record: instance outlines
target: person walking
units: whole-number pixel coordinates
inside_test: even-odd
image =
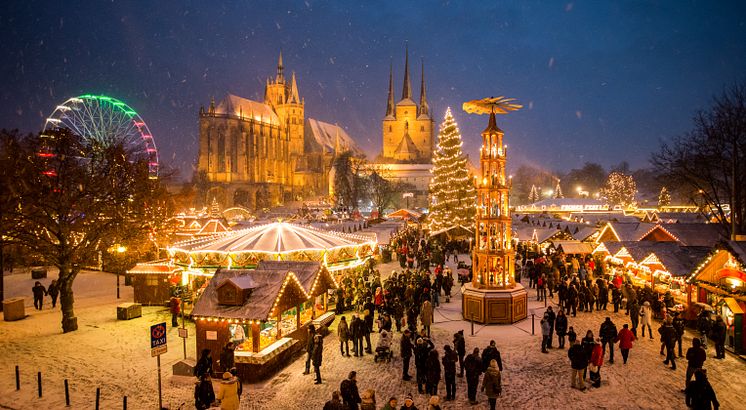
[[[479,381],[479,377],[482,372],[482,364],[479,355],[479,348],[475,347],[472,354],[467,356],[464,361],[464,366],[466,375],[467,387],[467,395],[471,405],[477,404],[476,395]]]
[[[349,347],[350,331],[345,316],[342,316],[339,324],[337,330],[338,337],[340,342],[340,351],[342,356],[350,357],[349,351]]]
[[[430,327],[432,323],[433,319],[433,307],[431,302],[426,299],[421,306],[420,315],[420,319],[422,326],[426,329],[428,338],[430,336]]]
[[[237,379],[234,378],[230,372],[224,372],[222,381],[220,382],[218,393],[216,398],[220,401],[220,410],[238,410],[239,408],[238,388]]]
[[[51,299],[52,306],[53,310],[56,306],[57,301],[59,293],[59,287],[57,283],[57,280],[52,280],[50,284],[47,289],[47,292]]]
[[[571,363],[571,386],[580,390],[585,390],[584,381],[584,374],[588,364],[588,359],[582,345],[576,339],[568,350],[568,357]]]
[[[460,330],[454,334],[454,339],[453,341],[455,350],[458,355],[459,367],[459,372],[458,376],[463,378],[464,374],[464,358],[466,354],[465,339],[463,330]]]
[[[201,375],[195,385],[194,400],[195,398],[195,408],[198,410],[206,410],[211,407],[216,398],[213,387],[210,375],[208,374]]]
[[[603,356],[605,356],[607,343],[609,347],[609,363],[614,363],[614,344],[616,340],[618,333],[616,325],[611,321],[610,317],[606,317],[605,321],[604,321],[600,327],[599,334],[601,338]]]
[[[172,321],[172,327],[178,327],[178,317],[181,311],[181,299],[175,296],[172,296],[169,301],[169,307],[171,315]]]
[[[592,386],[597,388],[600,387],[601,383],[600,369],[603,364],[604,355],[601,338],[597,338],[592,350],[591,359],[589,364],[590,368],[590,379],[592,383]]]
[[[683,353],[682,340],[685,330],[685,326],[686,322],[682,314],[678,313],[674,314],[673,323],[672,321],[673,326],[676,331],[676,343],[678,347],[678,355],[680,358],[683,357]]]
[[[640,316],[640,307],[636,300],[631,300],[633,301],[628,301],[627,306],[628,313],[630,318],[631,326],[631,330],[636,337],[638,336],[637,329],[639,324]]]
[[[622,355],[623,360],[623,364],[626,364],[628,360],[630,350],[633,346],[633,342],[637,338],[629,328],[629,325],[625,323],[622,330],[619,331],[616,339],[619,343],[619,347]]]
[[[402,380],[408,381],[412,378],[408,373],[410,365],[410,360],[412,356],[414,347],[412,343],[411,334],[410,329],[405,329],[400,342],[400,354],[402,358]]]
[[[649,302],[645,301],[640,309],[640,315],[642,319],[642,337],[645,338],[645,328],[647,327],[650,339],[653,340],[652,331],[652,318],[653,312]],[[629,314],[632,315],[632,313]]]
[[[307,332],[306,351],[307,355],[305,365],[305,369],[303,373],[305,375],[310,374],[310,369],[313,352],[314,346],[314,337],[316,334],[315,326],[311,323],[308,327]]]
[[[547,319],[546,314],[543,319],[540,321],[540,325],[542,334],[541,351],[543,353],[548,353],[547,347],[548,343],[551,333],[551,327]]]
[[[34,301],[34,307],[38,310],[42,310],[44,297],[47,295],[47,291],[45,287],[37,280],[32,288],[33,297]]]
[[[558,337],[558,344],[560,349],[564,349],[565,343],[565,337],[567,333],[568,325],[567,317],[562,309],[557,312],[557,316],[555,322],[555,331]]]
[[[711,334],[713,342],[715,346],[716,354],[716,359],[725,359],[725,350],[724,345],[726,337],[726,327],[724,322],[722,316],[718,315],[715,322],[712,327]]]
[[[700,338],[694,338],[692,341],[692,346],[687,351],[686,356],[687,362],[685,387],[688,387],[694,374],[697,370],[702,369],[704,363],[707,357],[706,351],[702,347]]]
[[[701,369],[694,374],[695,380],[686,389],[686,405],[691,408],[696,409],[719,409],[719,404],[714,390],[708,380],[704,369]]]
[[[676,339],[676,332],[671,323],[670,318],[665,321],[663,326],[659,330],[661,336],[661,340],[665,347],[666,351],[666,359],[662,362],[666,365],[671,364],[671,369],[675,371],[676,367],[675,358],[676,356],[674,352]]]
[[[498,368],[501,372],[503,370],[503,366],[500,353],[496,346],[496,342],[493,340],[491,340],[489,345],[482,353],[482,371],[486,370],[489,365],[490,361],[494,359],[498,363]]]
[[[437,350],[433,349],[429,351],[427,360],[426,365],[426,393],[435,396],[438,394],[438,386],[441,376],[441,371],[440,362]]]
[[[340,385],[340,390],[343,402],[348,410],[358,410],[358,404],[362,402],[357,385],[356,374],[358,374],[354,371],[351,371],[348,376],[348,378],[342,381]]]
[[[497,397],[501,395],[502,390],[501,385],[501,373],[498,368],[496,360],[491,360],[487,369],[486,369],[482,384],[482,389],[488,398],[489,405],[491,410],[495,410]]]
[[[314,345],[312,353],[312,362],[314,369],[316,377],[315,384],[321,384],[322,382],[320,372],[320,367],[322,363],[323,355],[323,339],[319,333],[314,336]]]
[[[442,360],[446,393],[446,401],[454,400],[456,392],[456,364],[458,360],[458,356],[456,352],[452,350],[450,345],[444,345],[444,352]]]

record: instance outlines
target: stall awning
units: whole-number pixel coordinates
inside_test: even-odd
[[[592,244],[584,242],[568,241],[555,241],[554,244],[556,249],[561,251],[566,254],[580,254],[584,255],[593,253],[594,249]]]

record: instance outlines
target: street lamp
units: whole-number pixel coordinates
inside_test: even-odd
[[[120,274],[121,266],[117,266],[116,273],[116,295],[117,299],[120,299]],[[127,249],[125,246],[119,245],[115,247],[115,251],[119,254],[120,258],[125,253]]]

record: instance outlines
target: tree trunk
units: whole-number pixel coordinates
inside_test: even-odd
[[[78,329],[77,319],[74,313],[74,299],[72,287],[77,271],[73,271],[69,266],[58,266],[59,270],[59,277],[58,281],[60,294],[60,303],[62,315],[62,327],[63,333],[66,333],[74,331]]]

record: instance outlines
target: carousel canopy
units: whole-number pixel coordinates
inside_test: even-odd
[[[172,248],[192,252],[224,252],[228,253],[249,252],[282,253],[304,250],[322,250],[341,247],[358,245],[367,242],[375,242],[369,237],[325,231],[283,222],[277,222],[236,231],[226,234],[211,237],[205,240],[189,241],[175,244]]]

